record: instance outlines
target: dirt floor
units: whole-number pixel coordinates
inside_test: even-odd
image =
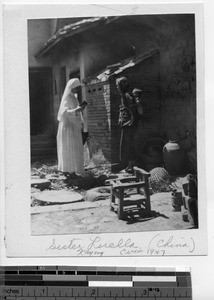
[[[182,216],[182,211],[174,212],[173,209],[171,199],[171,193],[167,192],[168,193],[159,193],[151,196],[151,216],[142,214],[140,217],[138,213],[135,214],[131,212],[127,213],[126,220],[119,220],[115,212],[110,211],[109,206],[109,200],[102,200],[96,202],[97,207],[88,208],[86,209],[62,210],[62,211],[33,214],[31,218],[32,222],[32,235],[59,234],[89,233],[118,232],[133,232],[163,230],[174,230],[189,229],[193,226],[188,222],[184,222]]]
[[[182,206],[181,211],[173,211],[171,191],[159,192],[151,195],[151,212],[147,213],[143,210],[140,212],[131,210],[127,211],[123,220],[119,220],[116,212],[110,210],[110,196],[106,199],[93,202],[84,201],[79,203],[74,203],[58,205],[50,205],[40,206],[40,204],[31,201],[31,229],[32,235],[61,234],[97,233],[124,232],[156,231],[161,230],[175,230],[190,229],[194,226],[189,222],[183,220],[184,207]],[[32,177],[37,176],[40,178],[44,178],[51,174],[57,174],[57,166],[52,162],[48,164],[37,163],[32,166]],[[104,168],[99,168],[87,171],[85,176],[89,179],[80,183],[84,185],[90,181],[92,185],[97,183],[97,179],[110,174],[109,166]],[[51,190],[73,190],[73,186],[69,186],[63,181],[51,182]],[[84,195],[84,189],[75,190]],[[33,195],[34,189],[31,190]]]

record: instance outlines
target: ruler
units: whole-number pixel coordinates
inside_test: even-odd
[[[139,267],[135,268],[131,267],[113,267],[69,266],[8,266],[6,267],[0,267],[0,299],[13,300],[86,300],[118,300],[122,299],[131,300],[141,299],[148,300],[192,300],[191,274],[189,268],[165,268]]]

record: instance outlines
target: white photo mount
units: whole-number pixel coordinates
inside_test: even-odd
[[[204,81],[203,58],[203,31],[202,4],[148,5],[114,5],[106,7],[95,7],[91,5],[86,5],[83,13],[82,7],[75,5],[5,5],[4,10],[4,74],[5,120],[5,155],[6,175],[5,220],[6,252],[8,257],[111,257],[144,256],[207,255],[206,210],[205,174],[204,107]],[[97,15],[108,16],[110,12],[111,15],[142,14],[158,14],[195,13],[195,19],[197,82],[197,137],[198,169],[199,229],[170,231],[88,234],[31,236],[30,205],[30,137],[29,104],[28,59],[27,19],[60,18]]]

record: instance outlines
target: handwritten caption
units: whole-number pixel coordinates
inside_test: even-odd
[[[160,256],[169,255],[184,254],[189,255],[194,253],[195,249],[195,243],[193,237],[176,237],[172,235],[165,237],[160,234],[156,234],[147,242],[139,241],[138,244],[130,238],[125,239],[121,238],[113,242],[107,242],[101,237],[97,235],[94,237],[89,237],[84,240],[79,238],[74,238],[70,239],[67,243],[62,243],[58,242],[56,238],[53,238],[50,244],[45,250],[57,253],[56,252],[60,253],[61,256],[65,251],[67,255],[76,256],[87,256],[91,257],[96,256],[112,256],[110,255],[119,256]]]

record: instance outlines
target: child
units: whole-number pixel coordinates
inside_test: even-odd
[[[139,116],[142,117],[143,115],[142,97],[142,90],[137,88],[135,88],[132,92],[133,95],[135,99],[138,112]]]

